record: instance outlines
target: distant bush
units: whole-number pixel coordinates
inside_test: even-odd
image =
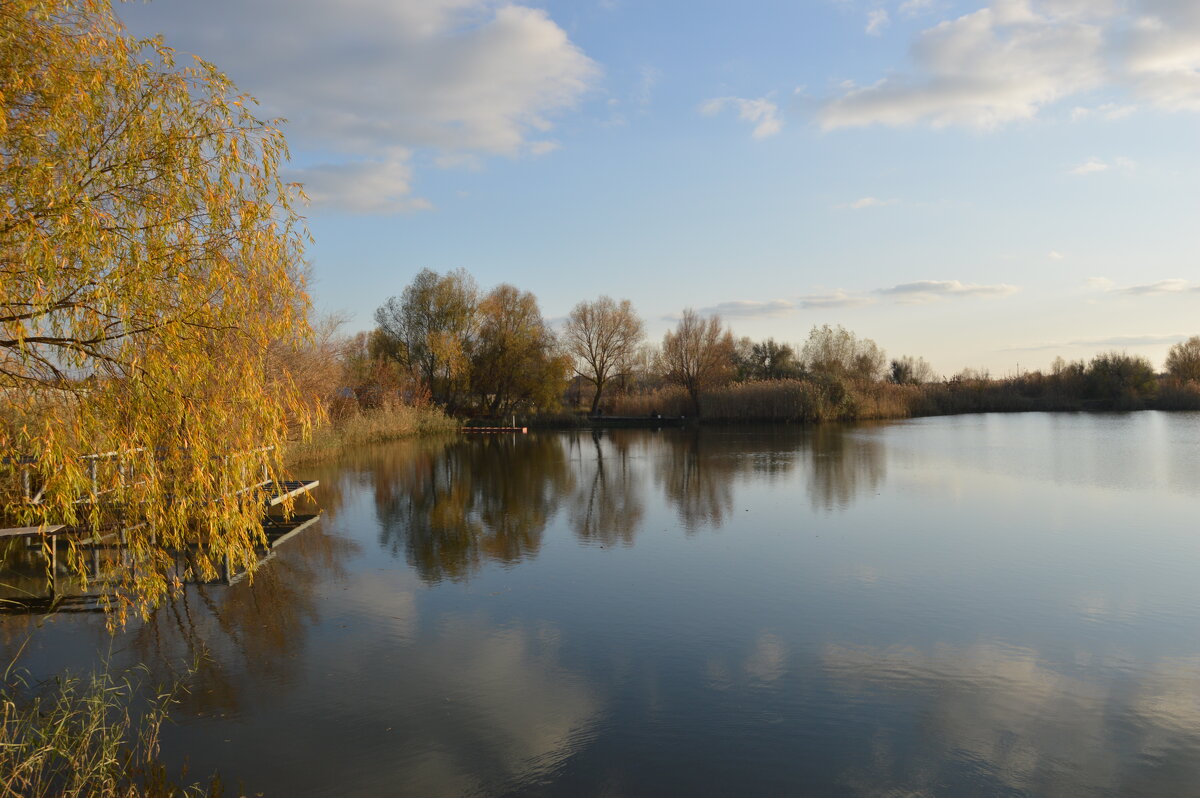
[[[1159,390],[1154,402],[1154,408],[1165,410],[1200,410],[1200,382],[1194,381],[1185,382],[1175,379],[1167,379],[1160,384]]]
[[[1176,344],[1170,348],[1165,365],[1166,370],[1169,375],[1180,381],[1200,381],[1200,336],[1194,336],[1186,341]]]
[[[1145,406],[1145,401],[1157,392],[1158,385],[1153,366],[1146,358],[1115,351],[1097,355],[1088,365],[1085,382],[1087,399],[1120,409],[1135,409]]]

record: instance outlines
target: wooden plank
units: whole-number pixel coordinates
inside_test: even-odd
[[[0,538],[7,537],[37,536],[41,534],[52,535],[58,534],[65,529],[65,525],[54,525],[14,528],[0,529]]]
[[[248,569],[238,573],[232,574],[226,577],[226,585],[232,585],[236,584],[247,577],[249,573]],[[276,554],[272,551],[267,554],[256,562],[255,569],[267,563],[275,558]]]
[[[292,529],[270,542],[269,546],[273,549],[277,547],[316,523],[321,517],[320,513],[309,518],[298,524]]]
[[[315,487],[319,486],[319,480],[303,481],[288,481],[274,484],[267,496],[268,506],[276,506],[289,499],[311,491]]]

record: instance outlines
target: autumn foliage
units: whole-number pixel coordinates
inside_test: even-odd
[[[286,373],[270,368],[267,354],[307,338],[309,305],[300,268],[305,233],[279,171],[287,150],[280,129],[253,117],[251,103],[215,67],[199,60],[178,66],[171,50],[157,40],[136,40],[125,32],[105,0],[13,0],[0,7],[0,301],[0,472],[4,525],[62,524],[98,532],[119,524],[127,529],[131,565],[121,598],[129,605],[144,607],[171,588],[169,551],[195,545],[197,575],[210,577],[221,559],[249,566],[261,533],[261,499],[240,489],[280,470],[281,449],[290,425],[304,424],[305,408]],[[97,469],[83,454],[113,452]],[[82,556],[71,557],[82,574]]]

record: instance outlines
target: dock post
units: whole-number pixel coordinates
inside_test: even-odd
[[[57,539],[52,534],[49,541],[51,554],[50,559],[50,564],[49,597],[52,601],[57,595]]]

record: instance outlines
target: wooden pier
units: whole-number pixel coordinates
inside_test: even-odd
[[[62,524],[0,528],[0,546],[7,540],[23,540],[27,549],[42,549],[46,554],[49,575],[46,584],[46,594],[36,595],[27,592],[19,596],[0,597],[0,613],[104,609],[103,593],[65,594],[59,590],[59,564],[58,549],[60,542],[69,542],[75,549],[91,552],[88,580],[101,585],[121,578],[121,573],[126,566],[126,534],[142,527],[144,523],[126,523],[120,500],[129,488],[139,485],[121,462],[132,452],[108,452],[84,456],[91,479],[91,489],[77,500],[76,504],[113,504],[115,520],[103,528],[73,527]],[[320,484],[318,480],[272,480],[264,467],[261,480],[230,491],[228,495],[249,496],[261,505],[265,546],[254,567],[262,565],[274,557],[274,549],[316,523],[321,513],[284,518],[271,515],[271,510],[312,492]],[[31,473],[35,458],[23,458],[16,464],[22,466],[21,489],[25,503],[36,505],[43,503],[43,492],[34,483]],[[198,545],[199,541],[180,551],[170,551],[180,573],[187,573],[187,563]],[[246,577],[247,571],[235,572],[227,558],[217,580],[230,585]],[[115,487],[103,488],[97,473],[106,463],[117,470],[108,474]],[[0,585],[7,580],[0,570]],[[232,455],[262,453],[258,451]]]
[[[634,416],[608,416],[598,415],[586,417],[588,425],[599,427],[674,427],[685,426],[689,420],[686,416],[670,417],[658,415]]]

